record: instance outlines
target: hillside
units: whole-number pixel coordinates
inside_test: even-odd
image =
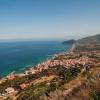
[[[27,70],[23,73],[19,74],[15,74],[9,75],[0,81],[0,100],[100,100],[100,85],[99,87],[100,81],[100,51],[95,49],[87,50],[85,47],[87,46],[85,45],[91,45],[91,48],[99,44],[100,41],[99,38],[100,35],[96,35],[98,36],[89,37],[82,39],[78,40],[74,45],[78,44],[77,45],[82,47],[86,49],[82,50],[81,48],[80,52],[73,51],[71,52],[66,52],[58,54],[47,60],[39,64],[38,64],[33,68],[31,68]],[[87,43],[85,42],[88,41]]]
[[[77,41],[75,40],[71,39],[73,40],[68,40],[63,42],[63,44],[66,44],[64,45],[69,44],[73,44]]]
[[[63,53],[53,58],[42,63],[36,67],[35,68],[35,73],[31,74],[32,68],[26,75],[22,76],[15,75],[7,76],[3,82],[1,83],[0,84],[0,92],[2,95],[3,99],[0,99],[0,100],[52,100],[89,100],[89,98],[94,98],[97,96],[99,97],[100,89],[99,91],[100,77],[100,52],[96,51],[97,52],[92,51],[92,52],[84,52],[73,53],[75,52],[67,53]],[[94,90],[97,93],[95,94],[94,95]],[[100,100],[99,99],[95,99],[98,100]],[[6,95],[6,99],[5,98]]]
[[[84,50],[82,51],[89,50],[100,50],[100,34],[97,35],[88,37],[81,39],[77,40],[75,44],[74,45],[74,49],[72,50],[76,51],[79,51]]]

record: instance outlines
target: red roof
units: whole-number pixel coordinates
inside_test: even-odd
[[[24,83],[23,83],[21,84],[20,85],[21,89],[24,89],[28,87],[28,84]]]

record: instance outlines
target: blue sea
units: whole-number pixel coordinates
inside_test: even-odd
[[[63,45],[61,41],[19,41],[15,42],[0,42],[0,77],[3,77],[8,74],[12,72],[12,71],[16,71],[18,72],[26,68],[27,67],[36,65],[36,64],[41,62],[47,59],[48,58],[50,58],[53,54],[67,51],[67,49],[68,51],[71,47],[70,43],[69,45]]]

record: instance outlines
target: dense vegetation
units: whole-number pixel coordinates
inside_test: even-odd
[[[100,100],[100,91],[92,91],[92,93],[90,95],[90,100]]]
[[[47,75],[54,74],[58,76],[58,77],[55,78],[50,81],[48,85],[48,82],[44,82],[37,84],[33,85],[35,84],[31,84],[27,89],[23,90],[20,92],[18,97],[17,100],[25,100],[27,97],[27,100],[40,100],[40,98],[42,98],[44,96],[48,96],[50,92],[54,91],[58,89],[61,89],[61,86],[65,83],[69,81],[73,78],[77,76],[80,71],[81,71],[80,68],[73,68],[67,69],[62,66],[58,65],[60,66],[56,66],[49,68],[50,69],[44,71],[42,74],[46,75],[47,72]]]

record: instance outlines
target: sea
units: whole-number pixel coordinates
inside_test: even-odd
[[[67,44],[67,45],[62,44],[62,41],[14,41],[6,42],[2,41],[4,42],[0,42],[0,78],[1,78],[14,71],[19,72],[27,68],[28,67],[34,66],[39,63],[45,61],[47,59],[51,58],[52,56],[52,55],[62,52],[68,51],[71,47],[72,46],[71,44]]]

